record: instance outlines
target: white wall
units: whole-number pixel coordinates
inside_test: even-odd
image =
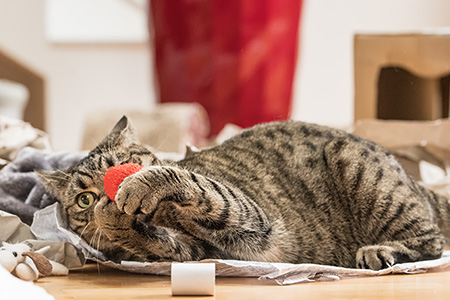
[[[295,82],[293,118],[332,126],[347,127],[353,123],[353,36],[357,32],[394,32],[413,31],[429,28],[444,26],[450,26],[450,1],[445,0],[311,0],[306,0],[303,12],[299,66]]]
[[[44,75],[47,80],[47,127],[55,149],[77,149],[80,144],[86,112],[106,106],[117,108],[128,107],[148,109],[156,102],[152,88],[152,64],[147,43],[130,44],[51,44],[44,38],[44,0],[0,0],[0,48],[16,57]],[[351,124],[353,119],[353,81],[352,41],[354,32],[367,31],[406,31],[420,29],[424,27],[450,26],[450,0],[306,0],[303,13],[300,56],[294,91],[294,118],[334,126],[345,127]]]
[[[44,0],[0,0],[0,48],[44,75],[46,82],[47,117],[46,121],[52,144],[55,149],[76,149],[80,146],[86,112],[104,107],[118,108],[127,107],[132,107],[136,109],[148,109],[155,103],[153,91],[151,87],[153,81],[151,69],[152,65],[148,43],[102,44],[56,44],[48,42],[44,35]]]

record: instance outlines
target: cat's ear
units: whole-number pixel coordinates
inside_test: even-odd
[[[51,195],[61,200],[64,192],[67,189],[71,176],[65,172],[60,170],[53,171],[47,170],[39,170],[34,172],[38,175],[41,182],[44,186],[46,191]]]
[[[121,142],[125,145],[129,145],[138,142],[137,136],[135,130],[135,129],[131,121],[127,116],[123,116],[116,124],[112,130],[111,133],[117,133],[122,140]]]
[[[96,148],[102,149],[106,149],[118,147],[127,147],[138,142],[134,127],[130,119],[125,116],[123,116],[116,124],[111,131],[100,143]]]

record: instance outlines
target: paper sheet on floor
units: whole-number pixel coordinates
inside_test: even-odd
[[[273,263],[227,260],[210,259],[200,261],[207,263],[216,263],[216,276],[249,277],[258,277],[262,280],[274,281],[280,285],[327,280],[335,280],[347,278],[366,276],[377,276],[391,274],[412,274],[425,272],[431,269],[432,270],[444,269],[450,266],[450,251],[445,251],[443,255],[440,259],[410,263],[398,264],[386,269],[378,271],[367,270],[351,269],[330,266],[310,264],[296,264]],[[33,232],[38,238],[49,239],[57,239],[62,242],[69,242],[75,245],[84,254],[86,258],[92,259],[100,263],[113,268],[135,273],[162,275],[170,275],[170,262],[159,262],[147,263],[124,261],[120,263],[109,261],[98,252],[92,248],[76,235],[66,228],[64,221],[59,211],[59,206],[55,204],[39,211],[35,217],[36,221],[31,228]]]

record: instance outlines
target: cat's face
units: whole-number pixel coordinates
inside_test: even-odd
[[[116,125],[109,135],[79,163],[67,170],[49,171],[38,172],[38,173],[48,192],[56,196],[62,205],[63,210],[66,214],[69,227],[85,239],[87,243],[96,244],[100,244],[104,247],[108,247],[106,241],[100,241],[100,234],[96,223],[95,206],[101,201],[109,201],[103,186],[104,175],[110,167],[126,163],[135,163],[148,166],[156,164],[158,161],[155,155],[143,145],[139,144],[129,120],[124,116]]]

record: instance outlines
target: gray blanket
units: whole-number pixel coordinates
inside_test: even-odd
[[[65,169],[73,165],[86,156],[86,152],[51,152],[29,148],[24,148],[18,154],[16,159],[4,167],[0,172],[0,209],[19,216],[24,223],[31,224],[33,219],[33,213],[57,201],[55,198],[48,195],[34,170],[48,170]]]

